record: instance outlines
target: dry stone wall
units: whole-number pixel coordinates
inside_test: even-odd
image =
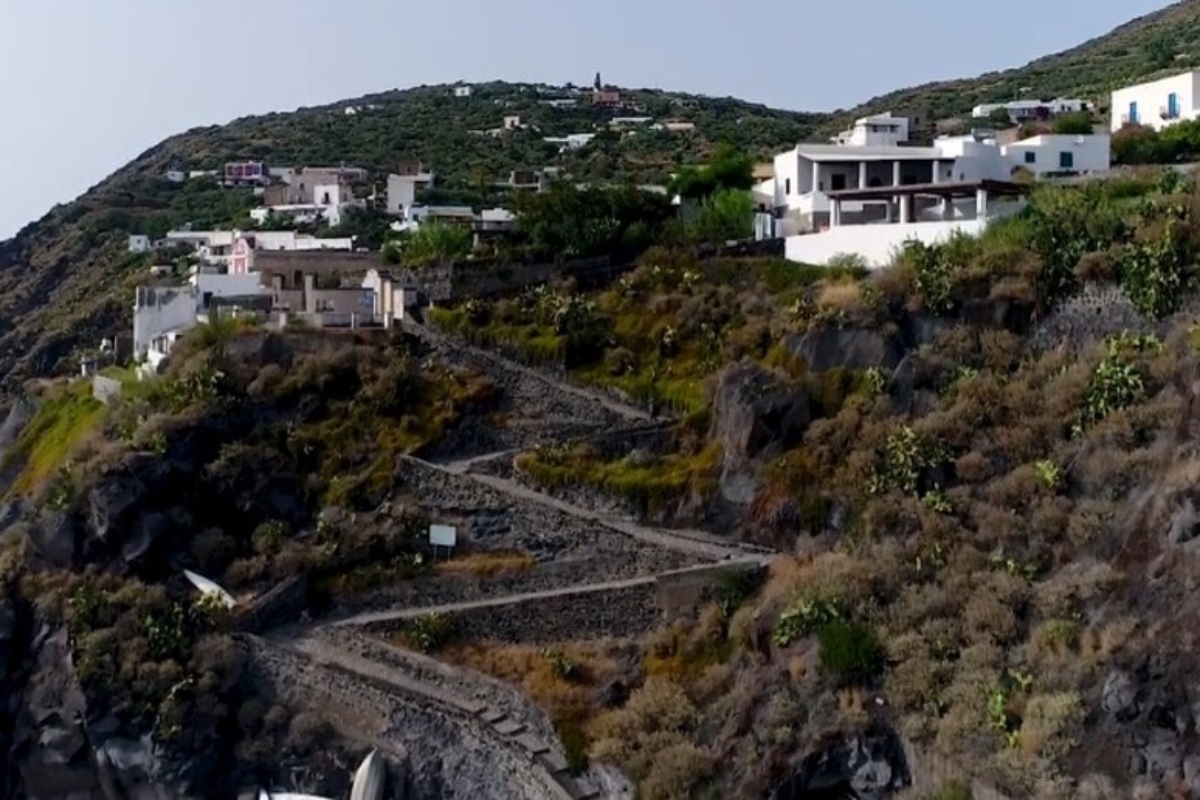
[[[512,643],[539,644],[607,638],[631,638],[643,636],[655,628],[663,618],[657,602],[656,584],[653,578],[645,578],[627,586],[557,594],[444,612],[451,622],[454,638],[472,641],[500,641]],[[407,623],[407,619],[392,619],[365,626],[373,635],[386,636],[402,631]]]
[[[581,800],[598,796],[596,791],[568,776],[563,763],[535,736],[525,736],[526,728],[484,703],[475,703],[431,689],[417,689],[411,682],[391,680],[385,667],[373,665],[330,649],[321,660],[247,636],[243,640],[263,678],[282,701],[319,711],[343,736],[408,756],[411,781],[405,796],[414,800],[432,800],[444,797],[468,797],[483,800]],[[361,667],[365,673],[356,672],[350,665]]]

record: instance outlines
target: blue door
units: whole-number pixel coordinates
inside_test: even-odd
[[[1138,103],[1135,101],[1129,103],[1128,118],[1129,123],[1134,124],[1139,124],[1138,113]]]
[[[1176,119],[1179,115],[1179,108],[1178,95],[1175,93],[1170,93],[1168,98],[1167,110],[1169,119]]]

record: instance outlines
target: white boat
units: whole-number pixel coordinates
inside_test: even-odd
[[[203,594],[211,594],[217,596],[224,605],[228,608],[232,608],[236,605],[236,601],[233,596],[220,586],[214,582],[206,578],[188,570],[184,570],[185,577]],[[271,797],[278,797],[278,795],[274,795]]]
[[[386,779],[386,772],[384,759],[375,748],[363,760],[355,774],[350,795],[350,800],[382,800]]]

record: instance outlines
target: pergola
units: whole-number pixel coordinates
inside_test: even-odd
[[[981,180],[970,182],[913,184],[907,185],[857,188],[825,192],[831,203],[830,227],[841,225],[842,202],[847,201],[889,201],[889,222],[890,220],[890,203],[895,201],[899,203],[900,223],[911,222],[912,197],[936,197],[944,203],[949,203],[956,199],[976,198],[976,217],[981,218],[986,217],[989,197],[1020,197],[1029,193],[1030,185],[998,180]]]

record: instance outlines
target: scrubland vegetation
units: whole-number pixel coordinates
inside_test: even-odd
[[[91,398],[89,381],[46,386],[32,418],[5,458],[13,497],[30,496],[37,512],[5,541],[0,598],[11,589],[34,602],[47,622],[64,621],[76,668],[94,714],[111,714],[130,730],[150,732],[157,743],[181,753],[225,752],[230,725],[242,733],[238,757],[246,764],[269,763],[283,747],[301,754],[329,745],[315,720],[261,703],[245,684],[244,654],[229,636],[231,614],[182,580],[181,565],[213,579],[245,601],[290,577],[307,576],[313,600],[351,595],[433,570],[422,536],[428,523],[418,509],[397,506],[376,522],[348,516],[360,510],[374,511],[391,492],[397,457],[433,443],[469,407],[487,408],[495,393],[491,384],[471,374],[419,365],[400,340],[320,337],[302,332],[282,335],[224,323],[199,327],[178,344],[163,374],[148,381],[129,380],[108,407]],[[19,534],[21,528],[50,527],[58,540],[91,562],[85,569],[43,563]]]
[[[655,250],[615,286],[591,295],[561,286],[490,304],[476,302],[438,313],[438,324],[636,398],[653,398],[680,413],[675,446],[647,461],[602,461],[589,447],[544,449],[519,457],[517,466],[542,486],[569,483],[640,498],[675,496],[682,486],[710,493],[718,480],[706,427],[715,377],[728,363],[749,357],[813,399],[814,419],[794,447],[758,466],[758,492],[749,521],[817,534],[800,538],[801,555],[780,558],[764,588],[739,608],[712,608],[692,626],[665,631],[646,647],[635,691],[621,708],[595,711],[588,728],[591,758],[617,763],[639,781],[645,797],[753,796],[795,756],[816,746],[822,732],[865,730],[872,718],[869,697],[883,697],[898,731],[921,747],[947,756],[1015,796],[1076,797],[1069,755],[1085,741],[1106,670],[1151,646],[1136,608],[1126,541],[1142,534],[1129,512],[1131,497],[1160,476],[1181,409],[1172,383],[1196,361],[1190,316],[1179,313],[1196,289],[1200,212],[1193,189],[1171,173],[1149,173],[1076,187],[1038,190],[1027,212],[975,238],[904,250],[893,267],[867,276],[852,267],[824,273],[768,261],[703,263]],[[908,352],[900,369],[810,369],[787,336],[830,330],[896,336]],[[1034,333],[1088,286],[1118,286],[1143,321],[1134,329],[1115,328],[1103,319],[1045,347]]]

